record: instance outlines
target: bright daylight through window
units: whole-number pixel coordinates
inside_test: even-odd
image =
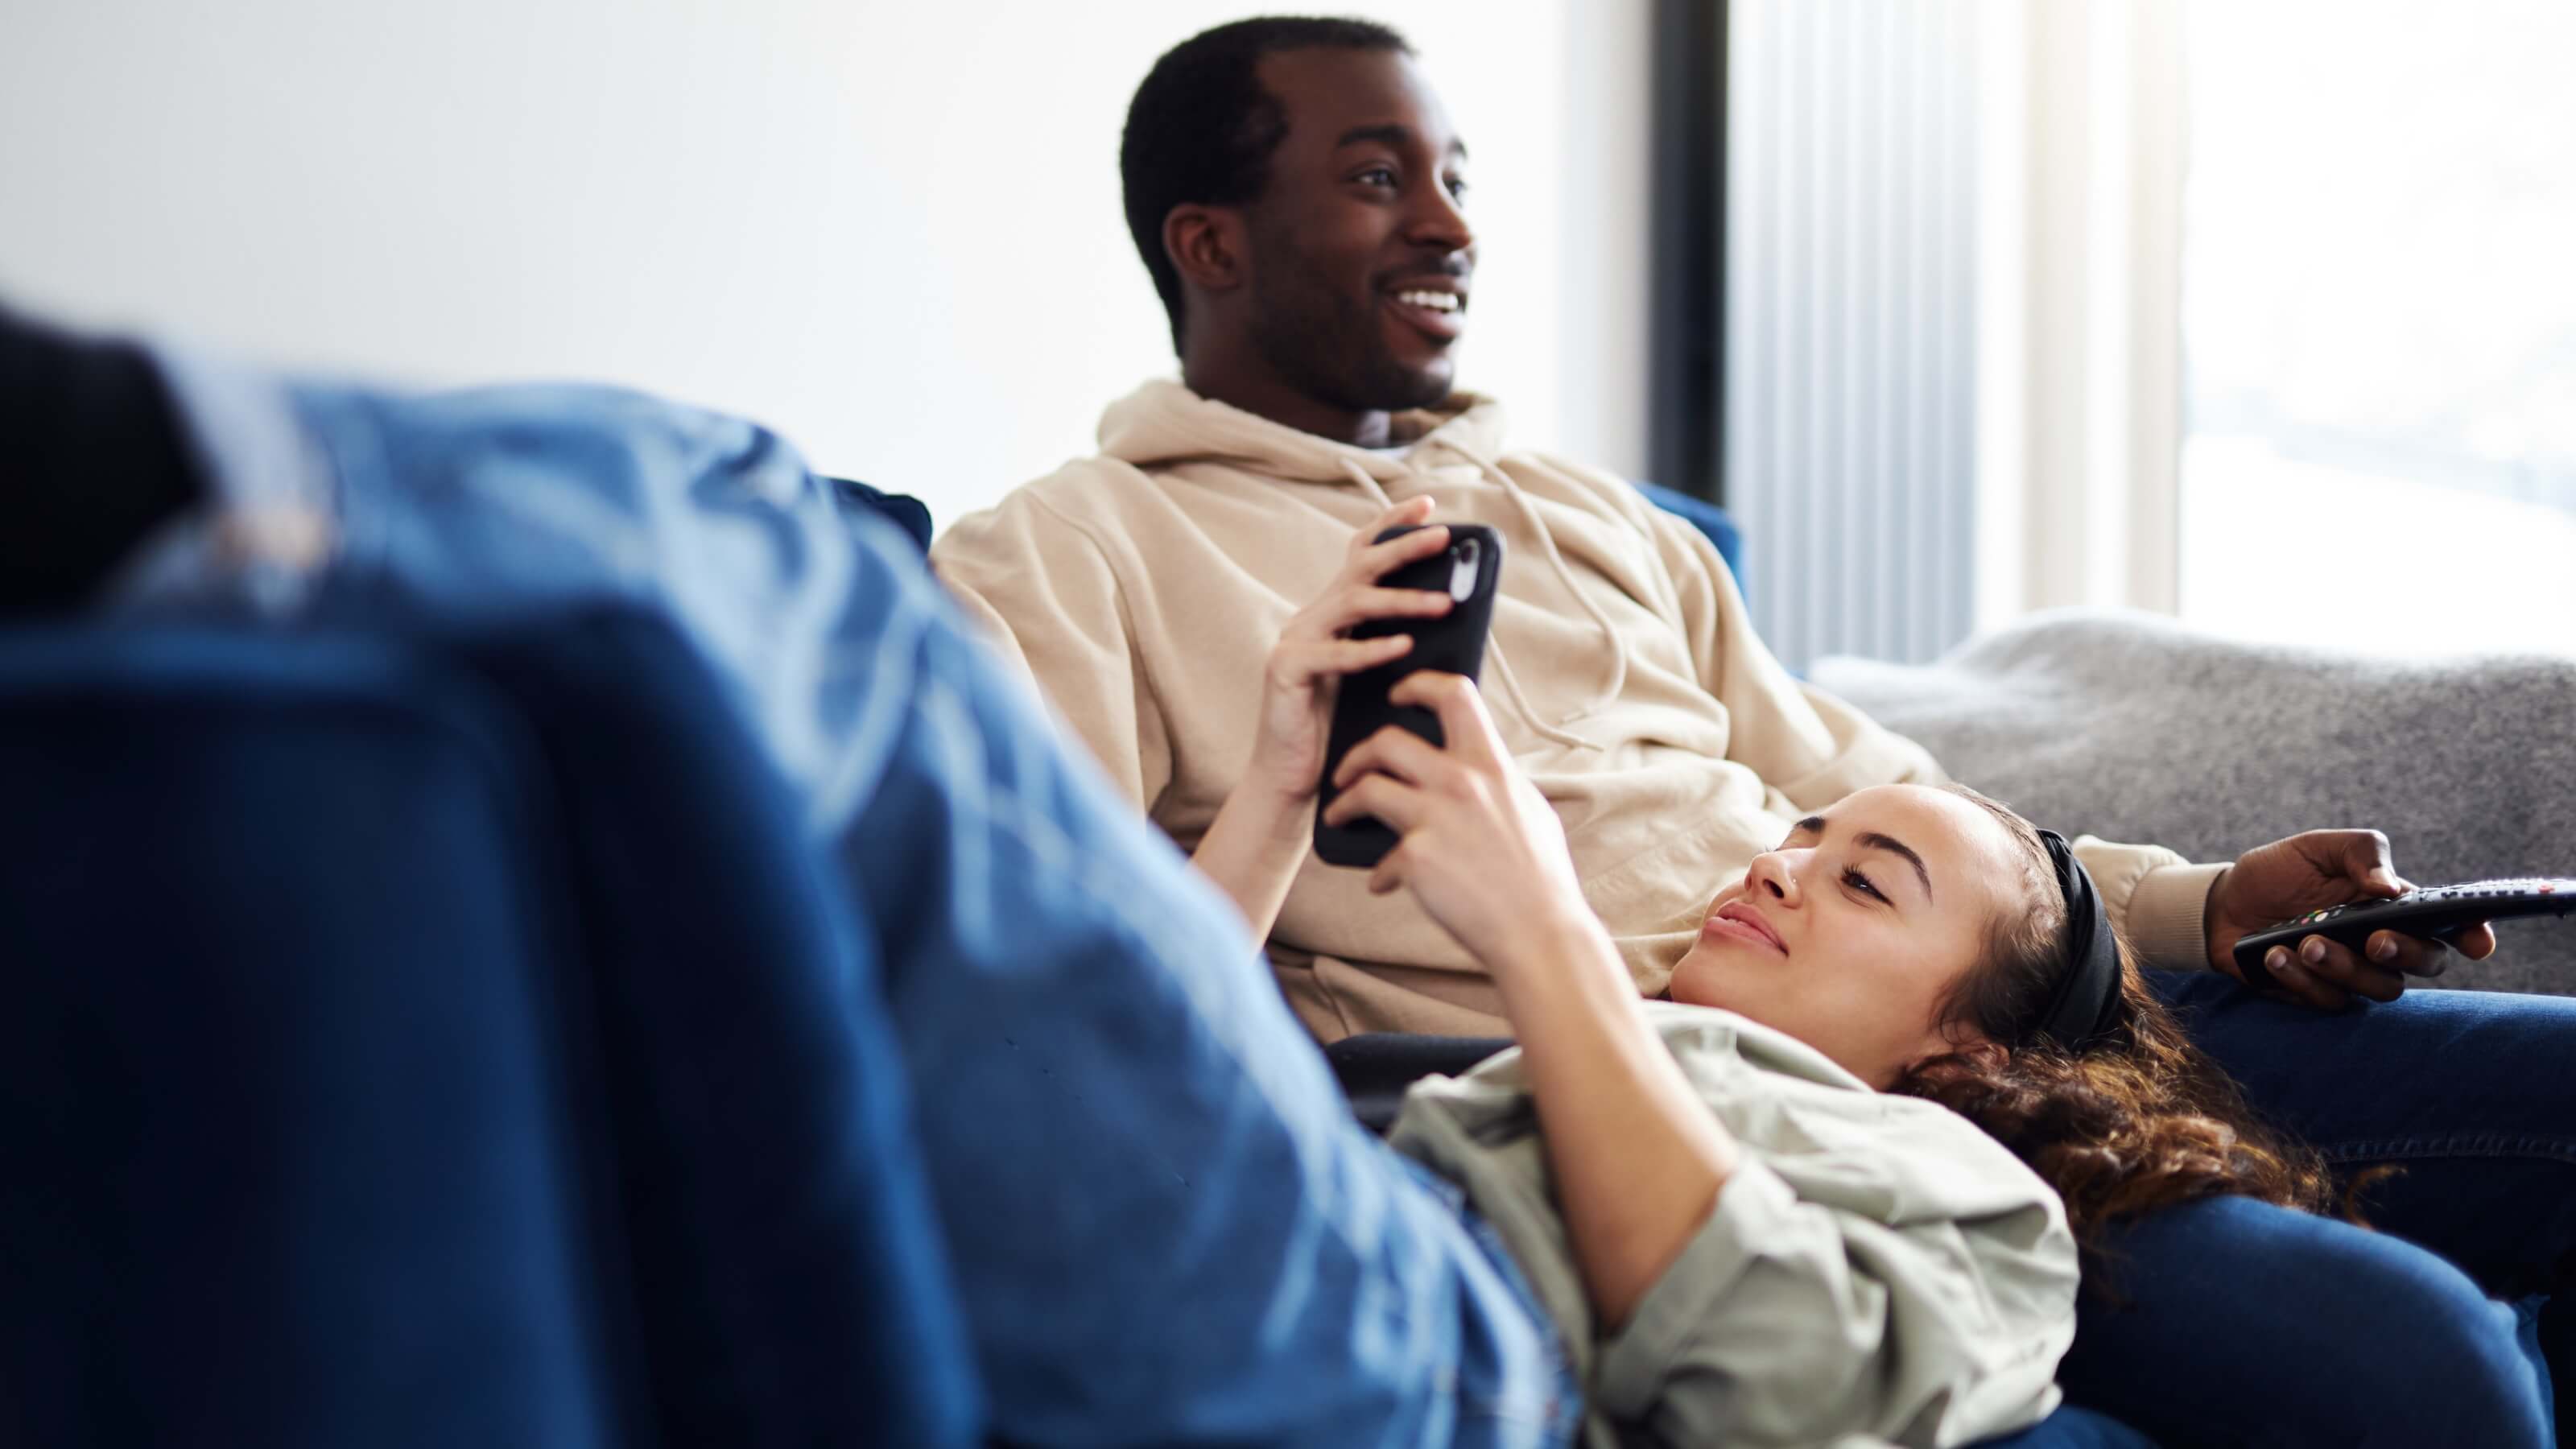
[[[2523,650],[2576,653],[2576,76],[2576,7],[2563,0],[2458,0],[2442,5],[2365,0],[2331,6],[2202,2],[2188,13],[2189,160],[2183,246],[2184,443],[2181,468],[2181,612],[2191,624],[2279,641],[2400,651]]]

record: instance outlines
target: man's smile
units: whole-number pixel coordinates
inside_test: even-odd
[[[1444,276],[1406,278],[1383,289],[1395,314],[1442,346],[1457,339],[1462,333],[1468,298],[1460,279]]]

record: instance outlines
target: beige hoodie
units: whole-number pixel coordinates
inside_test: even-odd
[[[1247,764],[1267,653],[1287,620],[1328,586],[1353,534],[1394,503],[1428,492],[1436,521],[1485,523],[1504,536],[1506,554],[1482,686],[1489,709],[1519,764],[1559,811],[1588,901],[1612,933],[1642,993],[1660,993],[1715,895],[1804,815],[1867,785],[1942,778],[1924,750],[1790,677],[1753,632],[1732,578],[1706,538],[1610,475],[1528,453],[1504,454],[1501,408],[1472,394],[1397,419],[1398,456],[1308,435],[1158,380],[1110,406],[1098,431],[1103,456],[1074,463],[953,524],[931,551],[937,573],[1038,685],[1125,790],[1185,850],[1194,849]],[[1363,873],[1307,857],[1270,937],[1270,956],[1288,999],[1322,1040],[1381,1029],[1486,1036],[1506,1032],[1493,982],[1406,896],[1371,897]],[[2201,904],[2215,867],[2186,867],[2170,851],[2079,842],[2117,921],[2158,965],[2200,967]]]

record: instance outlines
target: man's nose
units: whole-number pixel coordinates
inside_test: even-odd
[[[1434,184],[1425,188],[1427,199],[1414,208],[1408,228],[1408,239],[1418,245],[1448,253],[1470,251],[1475,245],[1475,236],[1461,205],[1445,184]]]

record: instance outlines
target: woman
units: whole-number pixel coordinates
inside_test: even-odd
[[[2063,842],[1967,789],[1892,786],[1863,791],[1804,821],[1713,900],[1698,940],[1672,976],[1672,1005],[1643,1002],[1574,880],[1555,813],[1517,773],[1470,683],[1426,672],[1402,681],[1395,698],[1438,712],[1447,747],[1390,729],[1356,747],[1339,767],[1330,824],[1374,814],[1403,837],[1371,877],[1372,890],[1407,889],[1495,975],[1520,1046],[1457,1081],[1417,1087],[1392,1139],[1458,1183],[1506,1241],[1576,1353],[1598,1443],[1641,1431],[1655,1442],[1801,1443],[1856,1433],[1920,1444],[1962,1443],[2034,1422],[2054,1404],[2053,1371],[2073,1336],[2079,1240],[2116,1217],[2219,1192],[2312,1208],[2324,1201],[2323,1172],[2302,1154],[2269,1141],[2125,966],[2089,879]]]

